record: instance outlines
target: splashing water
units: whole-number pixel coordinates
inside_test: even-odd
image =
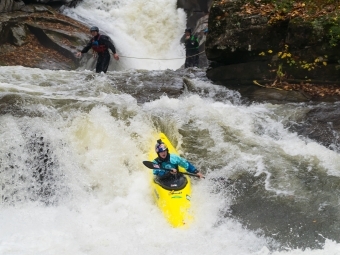
[[[284,128],[281,113],[287,114],[288,106],[264,104],[245,106],[240,103],[240,95],[223,87],[213,85],[189,72],[143,71],[109,72],[105,75],[94,75],[88,71],[54,71],[16,67],[0,67],[0,172],[1,187],[0,220],[0,255],[19,254],[90,254],[174,254],[179,252],[185,254],[258,254],[262,255],[295,254],[338,254],[340,245],[331,239],[337,239],[338,182],[340,159],[338,154],[312,141],[302,139]],[[204,181],[193,180],[193,208],[195,212],[195,220],[188,230],[174,229],[170,227],[153,201],[149,187],[149,171],[141,164],[153,147],[159,131],[165,132],[181,154],[192,162],[208,176]],[[308,234],[325,239],[319,248],[289,246],[286,237],[309,243]],[[255,225],[261,217],[257,212],[264,213],[268,228],[275,226],[278,232],[271,232],[265,229],[252,230],[245,227],[243,219],[251,220]],[[190,80],[192,91],[182,92],[178,84],[183,76]],[[229,186],[218,182],[220,177],[246,181]],[[172,94],[164,95],[155,93],[161,89],[160,79]],[[279,218],[279,212],[286,213],[290,229],[286,232],[285,217]],[[245,201],[247,206],[233,216],[231,210],[237,211],[242,205]],[[260,204],[266,210],[256,207],[256,203]]]
[[[110,65],[110,70],[141,69],[153,70],[176,69],[180,68],[184,64],[185,58],[185,51],[183,45],[180,44],[180,40],[184,33],[186,21],[186,13],[181,9],[177,9],[177,0],[126,0],[122,1],[102,0],[84,0],[79,6],[74,9],[68,9],[63,12],[75,19],[85,22],[91,26],[95,25],[111,37],[117,50],[118,54],[122,56],[120,62],[112,61]]]

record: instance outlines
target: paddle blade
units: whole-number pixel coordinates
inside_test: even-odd
[[[154,164],[153,162],[149,161],[143,161],[143,164],[147,167],[151,169],[155,169]]]

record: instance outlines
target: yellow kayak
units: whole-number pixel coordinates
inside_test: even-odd
[[[152,172],[152,170],[149,170],[152,176],[151,181],[152,179],[151,186],[153,191],[152,192],[156,202],[166,218],[173,227],[182,227],[187,226],[191,222],[193,218],[190,210],[191,202],[191,184],[190,179],[187,175],[182,175],[177,179],[173,180],[169,180],[166,182],[159,182],[155,177]],[[167,147],[170,154],[178,154],[176,150],[171,143],[164,133],[160,133],[159,137],[162,141]],[[149,160],[152,161],[157,158],[157,154],[152,146],[152,150],[149,155]],[[180,166],[179,171],[182,172],[187,172],[182,168]]]

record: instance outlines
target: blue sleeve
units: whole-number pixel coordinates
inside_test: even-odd
[[[195,165],[194,167],[189,161],[188,163],[189,165],[187,171],[191,173],[195,173],[196,171]]]
[[[164,170],[154,169],[153,170],[153,174],[156,175],[160,175],[160,176],[164,175],[165,171]],[[158,165],[158,162],[154,160],[152,162],[156,165]]]
[[[185,159],[173,154],[171,154],[170,157],[170,162],[173,164],[183,167],[187,172],[194,173],[196,170],[196,168],[189,162]]]

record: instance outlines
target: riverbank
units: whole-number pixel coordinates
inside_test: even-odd
[[[212,66],[207,73],[208,78],[221,85],[246,85],[253,84],[267,88],[281,89],[289,91],[301,91],[312,99],[320,99],[340,95],[340,77],[339,72],[340,46],[339,33],[340,23],[338,17],[340,13],[340,7],[328,1],[311,1],[307,3],[290,1],[252,1],[238,0],[234,1],[214,1],[209,14],[209,32],[207,36],[205,51]]]
[[[0,21],[0,34],[2,43],[0,45],[0,66],[14,66],[18,65],[26,67],[56,70],[73,70],[79,67],[80,61],[75,57],[75,53],[88,42],[89,36],[88,27],[85,25],[66,16],[49,6],[39,5],[29,5],[24,7],[19,11],[15,11],[1,14]]]

